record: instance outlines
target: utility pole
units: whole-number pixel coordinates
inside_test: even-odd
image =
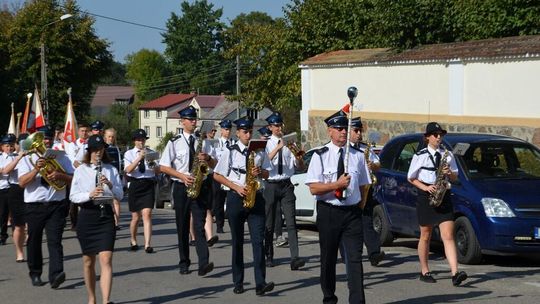
[[[240,62],[239,55],[237,55],[236,58],[236,92],[237,96],[240,96]],[[238,101],[237,112],[237,120],[240,116],[240,101]]]
[[[42,102],[44,102],[45,122],[47,125],[49,122],[49,110],[48,101],[47,74],[47,68],[45,58],[45,45],[43,41],[43,35],[41,35],[40,55],[41,57],[41,90]]]

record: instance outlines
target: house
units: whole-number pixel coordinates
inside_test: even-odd
[[[98,117],[102,117],[106,115],[113,104],[132,104],[134,100],[134,88],[130,86],[98,86],[95,92],[91,102],[91,107],[92,115]]]
[[[355,100],[355,112],[362,118],[367,139],[371,142],[384,143],[390,138],[399,134],[423,131],[427,122],[436,120],[451,132],[473,132],[511,135],[540,145],[540,103],[538,99],[540,95],[540,35],[533,35],[421,46],[401,52],[386,48],[336,51],[320,54],[300,63],[302,99],[301,129],[308,146],[315,146],[328,141],[323,119],[344,106],[349,100],[346,93],[349,86],[358,87],[358,96]]]

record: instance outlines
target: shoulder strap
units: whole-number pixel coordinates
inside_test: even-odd
[[[179,134],[170,139],[171,142],[173,142],[181,138],[182,136],[183,135]]]
[[[418,156],[423,154],[428,153],[428,152],[427,148],[423,148],[425,149],[421,149],[420,151],[416,152],[416,156],[417,154]]]

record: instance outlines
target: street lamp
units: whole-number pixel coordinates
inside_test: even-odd
[[[44,102],[45,112],[45,121],[48,125],[49,115],[48,97],[47,86],[47,67],[45,57],[45,43],[43,38],[44,30],[49,26],[56,23],[72,17],[72,14],[64,14],[57,20],[48,23],[43,26],[41,30],[40,40],[41,40],[40,50],[41,62],[41,90],[42,98]]]

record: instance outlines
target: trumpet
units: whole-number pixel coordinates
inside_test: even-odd
[[[62,180],[51,180],[47,177],[51,172],[57,171],[62,173],[66,173],[62,166],[55,159],[49,158],[44,158],[46,162],[44,167],[38,168],[36,164],[32,159],[31,154],[36,154],[39,158],[43,158],[46,151],[46,148],[44,142],[44,135],[41,131],[37,131],[26,138],[22,143],[22,149],[30,156],[29,160],[34,167],[38,169],[42,179],[46,181],[47,183],[57,191],[62,190],[66,188],[66,182]]]
[[[297,137],[296,132],[294,132],[283,136],[282,140],[284,140],[285,144],[296,158],[303,157],[304,153],[306,152],[302,150],[300,146],[295,140]]]

